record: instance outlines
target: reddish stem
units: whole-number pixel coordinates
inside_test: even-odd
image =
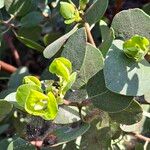
[[[13,38],[8,35],[6,33],[4,37],[5,41],[9,44],[8,45],[12,52],[15,59],[17,65],[20,66],[21,66],[21,63],[20,58],[18,52],[13,43],[12,39]]]
[[[7,71],[5,72],[11,73],[15,72],[17,69],[17,68],[9,64],[4,62],[5,61],[0,61],[0,70]]]

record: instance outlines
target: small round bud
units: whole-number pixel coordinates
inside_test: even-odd
[[[134,36],[130,39],[124,42],[123,47],[123,49],[125,53],[128,56],[126,57],[132,58],[137,62],[139,62],[143,60],[145,55],[148,53],[150,47],[150,43],[148,39],[144,37],[137,35]]]

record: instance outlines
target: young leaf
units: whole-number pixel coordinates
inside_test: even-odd
[[[144,37],[138,35],[134,35],[131,39],[128,40],[123,43],[123,50],[127,56],[128,57],[133,59],[137,62],[139,62],[143,60],[145,55],[148,53],[150,45],[150,43],[148,39]]]
[[[107,8],[108,4],[108,0],[96,0],[85,13],[85,16],[84,17],[86,21],[87,22],[91,25],[94,24],[99,21],[104,14]]]
[[[106,56],[105,64],[104,69],[104,74],[106,83],[106,87],[112,91],[113,92],[117,92],[115,93],[131,96],[139,96],[144,95],[145,92],[150,90],[150,67],[149,63],[145,60],[141,61],[143,62],[138,63],[131,59],[126,56],[123,51],[123,41],[119,40],[115,40],[113,43]]]
[[[56,117],[58,109],[57,103],[55,98],[53,94],[50,92],[49,92],[47,97],[46,95],[42,93],[32,89],[29,94],[26,100],[25,105],[25,110],[30,114],[37,116],[41,116],[43,119],[48,120],[52,120]]]
[[[150,23],[150,16],[148,15],[142,10],[138,8],[133,9],[125,10],[124,10],[118,13],[114,18],[112,23],[112,27],[114,30],[117,37],[122,37],[120,38],[128,39],[137,34],[141,36],[143,36],[149,39],[150,39],[150,35],[148,31],[149,31]]]
[[[39,79],[33,76],[25,76],[23,79],[23,83],[26,84],[31,84],[36,85],[40,87],[41,87],[41,83]]]
[[[26,100],[31,90],[38,90],[36,91],[42,92],[42,91],[39,87],[39,86],[31,84],[26,84],[19,86],[17,90],[16,97],[17,102],[20,106],[24,107]]]
[[[54,59],[54,60],[49,67],[49,71],[52,73],[54,73],[58,76],[63,78],[67,81],[68,81],[70,74],[70,70],[72,70],[71,62],[68,60],[62,57],[61,57]]]

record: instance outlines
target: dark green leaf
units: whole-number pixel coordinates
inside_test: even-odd
[[[69,126],[65,126],[56,130],[54,133],[54,134],[57,138],[57,143],[52,146],[56,146],[70,141],[75,139],[83,134],[89,129],[90,125],[88,124],[83,123],[81,124],[77,125],[79,126],[73,127]]]
[[[107,8],[108,4],[108,0],[98,0],[94,1],[94,2],[86,12],[84,18],[85,16],[86,23],[87,21],[90,25],[94,24],[99,21],[104,14]]]
[[[9,124],[2,124],[4,125],[0,125],[0,134],[4,133],[10,126]]]
[[[34,4],[34,1],[32,0],[5,0],[4,2],[6,10],[8,11],[8,13],[19,16],[23,16],[29,12],[32,8]]]
[[[43,52],[44,49],[45,48],[36,42],[21,36],[19,36],[17,35],[18,40],[24,44],[28,47],[33,49],[39,52]]]
[[[43,19],[43,17],[41,13],[36,11],[34,11],[27,14],[27,15],[20,19],[22,20],[20,22],[22,27],[29,27],[27,28],[31,27],[34,27],[38,25]]]
[[[17,138],[17,139],[11,142],[8,146],[7,150],[36,150],[36,149],[33,145],[26,141],[20,138]]]
[[[3,119],[12,111],[13,105],[6,101],[1,99],[0,102],[0,121]]]
[[[21,27],[18,29],[18,35],[28,39],[30,39],[34,41],[38,41],[39,40],[41,35],[42,29],[40,26],[37,26],[33,27],[27,28]]]
[[[50,58],[54,56],[60,49],[62,46],[71,35],[78,29],[76,25],[72,30],[58,39],[46,47],[43,53],[43,54],[45,58]]]
[[[149,31],[150,23],[150,16],[145,13],[145,12],[138,8],[136,8],[134,9],[124,10],[118,13],[114,18],[112,24],[112,26],[114,30],[117,37],[121,37],[125,39],[129,39],[130,38],[136,34],[141,35],[139,36],[144,36],[150,39],[150,35],[148,31]]]
[[[22,67],[20,68],[15,72],[12,74],[9,80],[8,84],[8,88],[14,89],[18,87],[18,86],[22,84],[23,80],[24,77],[30,74],[29,73],[29,72],[27,67]]]
[[[129,125],[134,124],[138,122],[142,119],[142,115],[143,111],[142,108],[139,103],[134,100],[134,102],[133,100],[129,107],[122,111],[118,113],[111,113],[109,114],[112,119],[117,122],[121,124]]]
[[[106,87],[112,91],[121,94],[131,96],[139,96],[144,95],[144,93],[150,89],[149,87],[150,83],[150,67],[149,63],[145,60],[142,60],[144,61],[138,63],[133,60],[125,55],[122,49],[122,44],[124,43],[120,40],[115,40],[112,45],[107,54],[105,62],[104,70],[104,74],[106,83]]]
[[[87,90],[89,98],[88,99],[92,100],[93,103],[95,107],[97,107],[102,110],[109,112],[117,112],[122,110],[128,107],[133,99],[133,97],[129,96],[125,96],[114,93],[108,90],[105,85],[104,76],[102,71],[98,72],[93,78],[90,79],[87,85]]]

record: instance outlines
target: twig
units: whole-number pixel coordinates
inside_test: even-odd
[[[17,50],[14,45],[12,41],[12,37],[8,36],[10,35],[5,34],[4,37],[5,41],[9,44],[8,45],[12,52],[14,56],[17,66],[21,66],[21,63],[19,55]]]
[[[118,13],[121,9],[123,4],[123,0],[116,0],[114,8],[114,15]]]
[[[147,141],[150,142],[150,138],[144,136],[138,133],[136,133],[132,132],[131,134],[132,134],[137,138],[143,141]]]
[[[85,22],[84,26],[85,26],[86,31],[89,42],[95,47],[96,47],[96,45],[94,41],[93,37],[91,33],[89,24]]]
[[[16,71],[17,69],[17,68],[9,64],[4,62],[5,61],[0,61],[0,70],[3,70],[9,73],[12,73]]]

